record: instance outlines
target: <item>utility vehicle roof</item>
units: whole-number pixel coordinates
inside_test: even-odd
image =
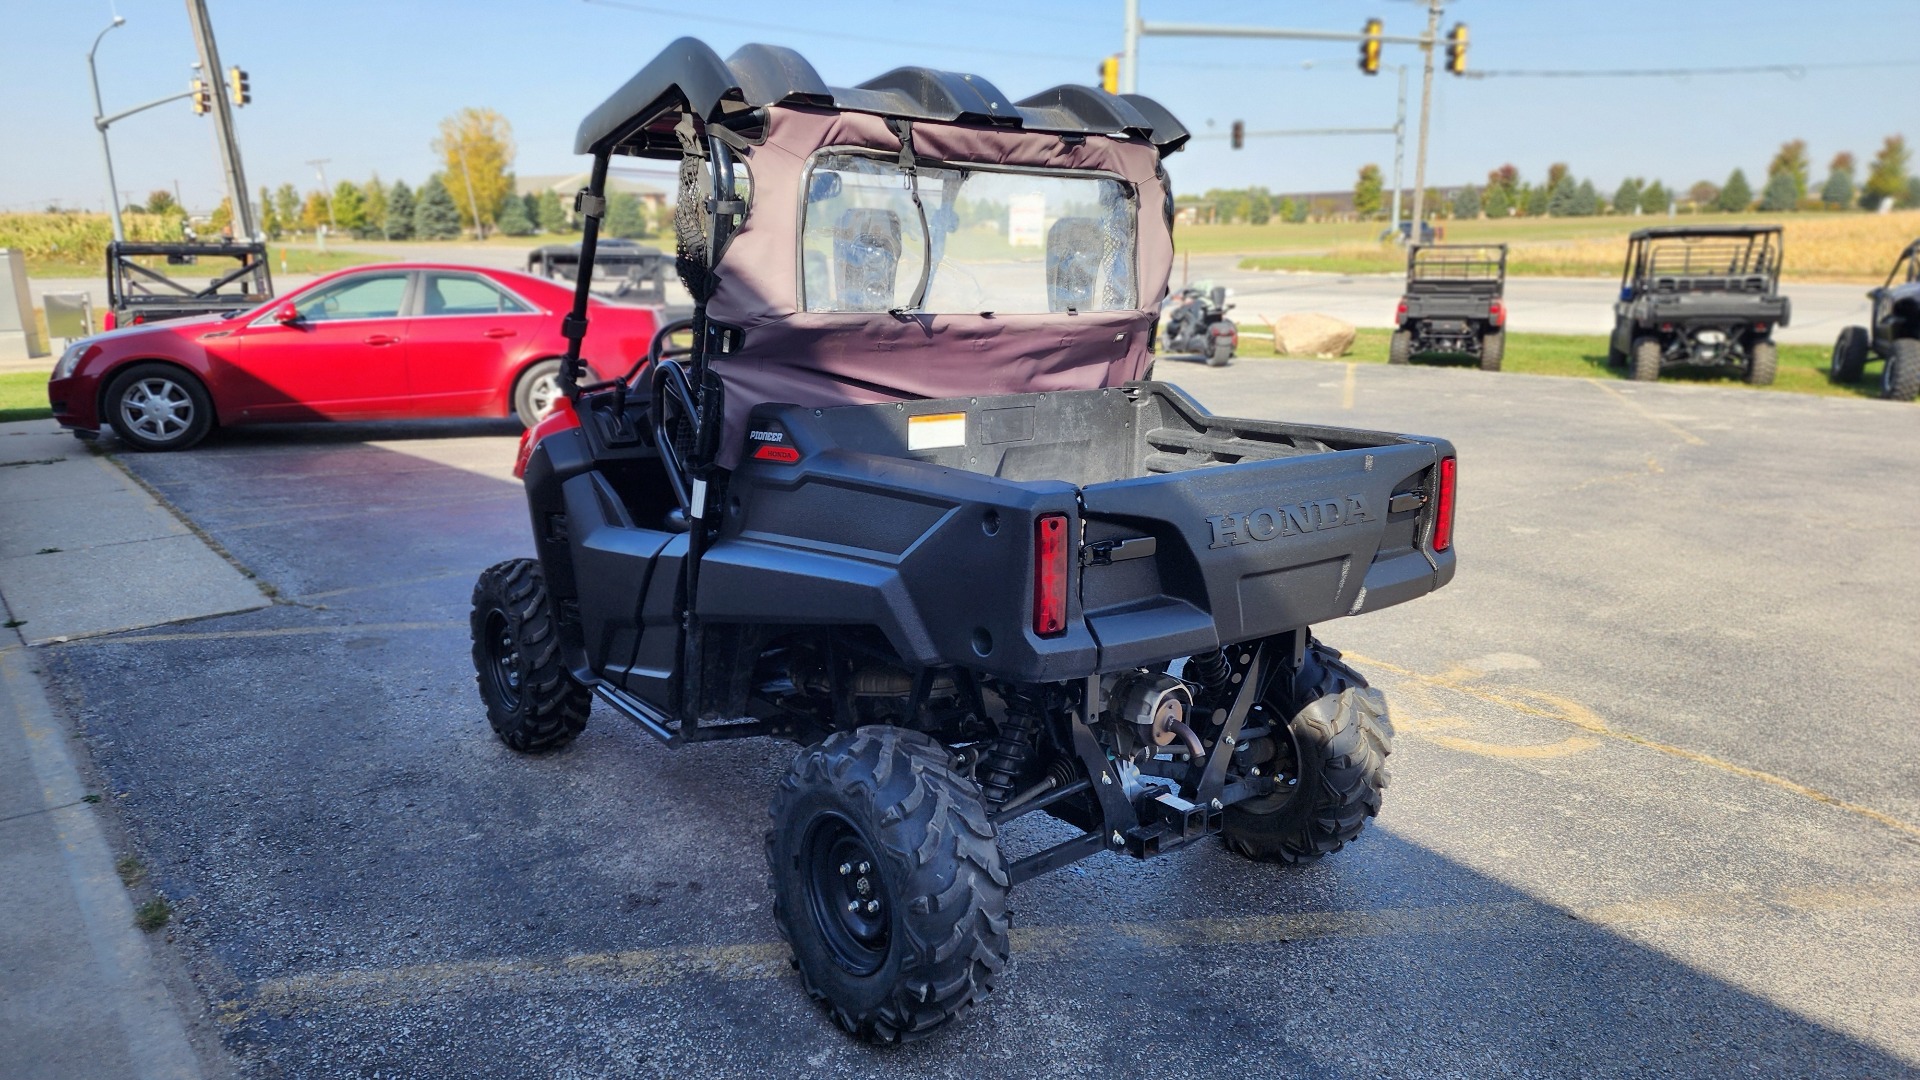
[[[1704,225],[1681,225],[1652,227],[1639,230],[1630,235],[1630,243],[1644,240],[1696,236],[1753,236],[1782,233],[1782,227],[1778,225],[1755,225],[1708,224]]]
[[[746,44],[724,61],[708,45],[694,38],[678,38],[586,117],[576,135],[575,152],[677,158],[681,147],[671,131],[682,109],[691,111],[706,121],[717,121],[769,105],[788,104],[884,116],[1050,133],[1118,136],[1145,139],[1164,156],[1185,144],[1190,133],[1159,103],[1136,94],[1114,95],[1092,87],[1064,84],[1016,102],[980,76],[902,66],[852,88],[829,87],[806,60],[789,48],[760,44]]]

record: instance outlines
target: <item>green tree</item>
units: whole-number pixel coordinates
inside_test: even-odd
[[[1477,218],[1482,210],[1479,190],[1469,185],[1456,190],[1452,198],[1452,214],[1457,219],[1470,219]]]
[[[1604,204],[1591,180],[1582,180],[1576,190],[1573,213],[1577,216],[1596,216],[1603,212]]]
[[[1688,192],[1688,200],[1694,209],[1708,209],[1716,204],[1720,196],[1720,187],[1709,181],[1701,180],[1692,185]]]
[[[1559,217],[1577,216],[1578,186],[1570,174],[1563,171],[1552,185],[1547,198],[1546,212],[1548,216]]]
[[[1805,141],[1796,139],[1784,143],[1769,164],[1768,169],[1769,182],[1764,190],[1773,191],[1773,178],[1779,175],[1788,175],[1791,179],[1794,192],[1792,204],[1796,204],[1807,195],[1810,169]]]
[[[181,209],[173,194],[165,189],[155,189],[149,193],[145,207],[145,212],[157,215],[169,215],[177,212]],[[141,207],[129,207],[130,210],[137,210]]]
[[[1920,176],[1910,176],[1906,191],[1898,205],[1902,208],[1907,209],[1920,208]]]
[[[276,214],[284,231],[291,231],[300,226],[301,200],[296,188],[292,183],[283,183],[275,190],[273,200]]]
[[[1648,214],[1663,214],[1668,211],[1673,201],[1671,194],[1660,181],[1656,180],[1646,186],[1642,192],[1639,203],[1642,212]]]
[[[1746,211],[1753,202],[1753,193],[1743,170],[1735,168],[1714,201],[1715,208],[1728,213],[1736,213]]]
[[[343,180],[336,185],[331,202],[333,224],[340,232],[352,235],[358,234],[366,225],[366,218],[364,200],[358,186],[349,181]]]
[[[412,190],[402,181],[396,180],[387,194],[386,236],[390,239],[404,240],[413,237],[416,201]]]
[[[258,193],[259,228],[268,238],[277,239],[282,235],[283,226],[276,209],[274,201],[268,188],[262,185]]]
[[[540,206],[537,193],[530,191],[519,197],[523,206],[523,211],[529,222],[533,223],[536,231],[540,228]]]
[[[1862,187],[1860,202],[1864,209],[1878,209],[1883,199],[1897,201],[1905,196],[1910,153],[1901,135],[1888,136],[1870,166],[1867,177]]]
[[[539,205],[537,220],[541,228],[548,233],[566,233],[574,230],[566,208],[556,192],[549,189],[541,192],[538,197]]]
[[[1856,160],[1850,152],[1837,153],[1830,165],[1829,176],[1822,188],[1821,200],[1829,209],[1841,209],[1853,204],[1855,197],[1854,174]]]
[[[1271,221],[1273,210],[1273,201],[1270,193],[1266,187],[1249,188],[1247,213],[1249,223],[1255,225],[1266,225]]]
[[[441,156],[445,166],[443,185],[455,194],[458,210],[481,236],[492,225],[514,187],[510,170],[516,153],[510,124],[492,109],[468,107],[441,121],[439,137],[432,143],[434,151]],[[477,207],[478,221],[472,219]]]
[[[416,238],[431,240],[453,239],[459,236],[462,230],[462,217],[441,175],[436,173],[423,185],[415,201],[413,231]]]
[[[1513,208],[1513,200],[1506,188],[1499,186],[1489,186],[1483,201],[1483,210],[1489,218],[1505,218],[1511,215]]]
[[[1550,189],[1543,185],[1523,185],[1521,193],[1521,208],[1527,216],[1536,217],[1545,216],[1548,212]]]
[[[1353,203],[1356,214],[1364,219],[1376,216],[1381,211],[1383,186],[1381,171],[1376,164],[1367,164],[1360,169],[1353,193]]]
[[[359,189],[364,209],[363,231],[369,236],[378,236],[385,240],[391,238],[388,219],[390,207],[387,191],[375,172]]]
[[[325,193],[315,189],[307,194],[300,208],[298,219],[302,227],[310,231],[329,222],[329,201]]]
[[[1291,209],[1285,213],[1286,220],[1292,223],[1302,223],[1307,220],[1310,210],[1309,201],[1303,200],[1293,203]]]
[[[1296,205],[1292,198],[1283,196],[1280,200],[1277,210],[1278,217],[1284,222],[1290,222],[1294,220]]]
[[[1781,171],[1773,174],[1769,179],[1763,190],[1758,206],[1760,210],[1770,212],[1780,212],[1796,209],[1799,199],[1792,173]]]
[[[1622,180],[1612,199],[1613,210],[1620,214],[1632,214],[1639,208],[1643,191],[1643,182],[1640,178],[1629,177]]]
[[[1545,187],[1550,192],[1560,184],[1570,173],[1570,167],[1565,162],[1557,162],[1549,166]]]
[[[1519,172],[1516,166],[1507,163],[1489,172],[1484,196],[1489,200],[1495,190],[1501,191],[1505,196],[1507,206],[1511,207],[1518,202],[1521,186]]]
[[[233,207],[232,200],[229,196],[223,198],[210,216],[210,225],[213,232],[219,235],[232,236],[233,216]]]
[[[524,202],[516,196],[507,200],[497,222],[498,232],[510,236],[531,236],[537,229],[536,224],[527,216]]]
[[[638,238],[647,236],[649,231],[646,213],[638,197],[628,192],[614,192],[609,196],[604,227],[609,235],[620,238]]]

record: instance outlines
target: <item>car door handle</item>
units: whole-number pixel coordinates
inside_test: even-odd
[[[380,334],[374,334],[364,338],[364,343],[371,346],[382,346],[394,344],[398,342],[399,338],[390,335]]]
[[[503,328],[491,328],[483,332],[483,336],[490,339],[503,339],[517,335],[515,330]]]

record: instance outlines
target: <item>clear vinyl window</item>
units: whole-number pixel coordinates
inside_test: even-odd
[[[948,164],[921,164],[913,183],[895,160],[832,151],[818,156],[810,169],[802,223],[802,309],[811,312],[1032,313],[1136,309],[1136,202],[1128,185],[1113,177],[995,170]]]

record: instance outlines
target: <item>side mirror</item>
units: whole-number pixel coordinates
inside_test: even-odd
[[[276,310],[273,317],[275,321],[283,325],[291,326],[300,320],[300,315],[296,306],[292,304],[285,304]]]

